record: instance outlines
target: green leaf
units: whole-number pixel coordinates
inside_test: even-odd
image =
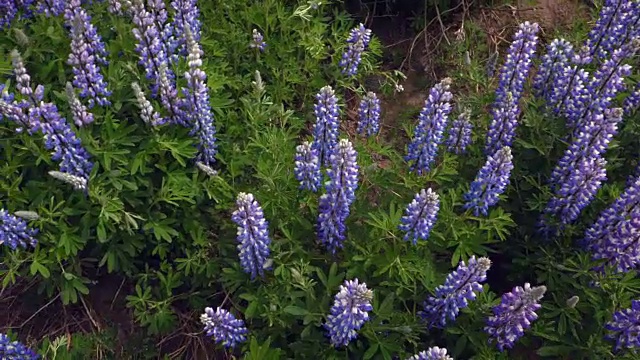
[[[374,344],[370,347],[367,350],[363,356],[363,359],[366,360],[370,359],[377,353],[379,346],[379,344],[375,343],[377,344]]]
[[[295,316],[301,316],[306,315],[310,312],[308,310],[298,306],[290,305],[283,309],[284,312]]]
[[[40,273],[42,277],[47,278],[51,277],[50,276],[50,271],[44,266],[37,261],[36,260],[31,264],[30,269],[31,275],[35,275],[36,273]]]
[[[544,357],[556,357],[556,358],[560,355],[565,355],[570,354],[575,351],[575,347],[567,346],[557,345],[559,346],[544,346],[537,350],[537,354]]]

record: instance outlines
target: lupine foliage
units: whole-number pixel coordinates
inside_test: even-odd
[[[566,34],[555,40],[535,22],[523,22],[509,35],[513,41],[498,53],[485,47],[486,37],[471,25],[447,50],[457,57],[422,95],[425,105],[407,117],[388,112],[385,100],[395,101],[403,74],[378,70],[382,47],[369,23],[358,24],[322,2],[153,0],[110,1],[9,0],[0,2],[0,214],[0,294],[18,294],[0,300],[10,317],[2,318],[0,331],[15,327],[11,304],[27,297],[37,310],[58,302],[84,309],[113,277],[123,284],[116,300],[124,300],[136,323],[125,354],[97,339],[98,352],[75,335],[66,347],[67,334],[40,346],[43,359],[69,351],[68,358],[160,358],[169,339],[183,334],[210,354],[192,354],[182,346],[172,353],[182,358],[241,357],[248,359],[312,358],[325,359],[524,359],[532,352],[551,359],[636,359],[640,289],[636,273],[640,264],[640,186],[637,61],[640,9],[637,1],[605,0],[589,34]],[[34,336],[23,326],[21,334],[0,335],[0,357],[17,352],[30,359]],[[378,89],[369,88],[371,77],[382,79]],[[407,136],[392,132],[404,127]]]

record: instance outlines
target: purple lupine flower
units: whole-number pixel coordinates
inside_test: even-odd
[[[0,17],[0,29],[4,29],[4,28],[9,26],[12,21],[16,16],[18,12],[15,2],[12,0],[3,0],[0,4],[0,14],[2,14]]]
[[[38,114],[41,116],[42,120],[38,125],[37,129],[43,132],[45,143],[45,149],[53,151],[52,156],[52,160],[60,162],[60,171],[77,177],[83,180],[83,183],[75,187],[78,190],[85,190],[93,165],[89,160],[89,155],[65,119],[61,117],[55,105],[51,103],[42,103],[37,109]]]
[[[553,100],[551,94],[557,78],[561,76],[565,68],[569,65],[574,53],[572,44],[563,38],[555,39],[547,46],[547,52],[543,57],[534,81],[533,87],[536,96],[547,100],[547,106],[553,109],[554,103],[549,104],[549,100]]]
[[[221,343],[224,347],[229,348],[235,347],[239,344],[246,341],[246,336],[248,332],[243,321],[235,318],[235,316],[228,311],[219,307],[214,312],[213,308],[207,307],[202,315],[200,319],[203,324],[206,335],[212,337],[216,343]]]
[[[67,25],[70,29],[71,45],[71,51],[69,55],[67,63],[72,66],[74,75],[73,86],[80,90],[80,98],[88,98],[88,107],[92,108],[96,103],[101,106],[106,106],[111,104],[107,98],[112,94],[107,88],[107,84],[99,68],[99,64],[105,65],[109,64],[105,57],[108,55],[104,44],[94,25],[91,22],[91,18],[86,11],[80,6],[80,0],[70,0],[67,5],[64,16]]]
[[[524,331],[530,327],[532,322],[537,319],[536,310],[541,308],[539,302],[543,297],[547,289],[543,286],[531,287],[529,283],[525,283],[523,287],[518,286],[514,287],[512,291],[503,295],[500,304],[493,308],[493,316],[489,317],[487,321],[487,325],[484,329],[490,336],[490,343],[495,341],[499,350],[503,351],[507,348],[512,348],[516,341],[524,335]]]
[[[199,10],[197,6],[197,0],[173,0],[171,3],[174,13],[172,25],[173,33],[169,44],[169,53],[172,54],[184,56],[188,56],[188,45],[186,37],[185,28],[188,26],[195,41],[199,43],[201,38],[201,23],[199,19]],[[174,62],[177,60],[174,56]]]
[[[368,312],[373,309],[371,302],[373,298],[373,292],[367,288],[366,283],[362,282],[361,284],[357,278],[353,280],[346,280],[340,287],[340,291],[335,295],[334,302],[324,326],[327,331],[332,345],[336,347],[345,346],[349,344],[349,342],[357,337],[357,333],[365,322],[369,320]]]
[[[454,120],[449,131],[448,137],[445,143],[449,151],[455,154],[464,154],[467,148],[471,143],[472,139],[471,138],[473,126],[470,120],[471,113],[470,110],[466,110],[459,115],[459,117],[455,120]]]
[[[198,135],[200,141],[198,158],[197,160],[211,167],[216,161],[215,157],[217,152],[216,137],[216,132],[213,115],[210,106],[208,88],[206,84],[207,74],[201,69],[202,65],[201,57],[203,52],[200,46],[195,40],[187,24],[185,28],[189,51],[188,62],[189,68],[185,74],[187,82],[187,88],[182,90],[185,95],[184,101],[188,122],[192,127],[192,133]]]
[[[616,272],[625,272],[638,267],[640,263],[639,232],[637,219],[640,212],[640,175],[637,175],[634,181],[630,182],[624,191],[613,204],[602,212],[596,221],[585,233],[585,237],[582,242],[585,247],[592,252],[594,260],[607,260],[603,265],[613,265]]]
[[[432,347],[427,350],[421,352],[406,359],[407,360],[455,360],[447,354],[447,349],[443,348],[436,347]]]
[[[367,136],[371,136],[378,133],[380,126],[380,116],[381,112],[380,105],[380,101],[374,92],[368,92],[363,98],[360,103],[358,112],[359,118],[357,130],[360,134],[366,133]]]
[[[132,88],[137,101],[137,105],[140,110],[140,116],[143,121],[148,124],[152,126],[158,126],[162,125],[166,123],[166,119],[161,117],[159,113],[155,110],[151,103],[146,97],[140,86],[137,82],[132,83]]]
[[[316,192],[321,184],[321,173],[319,157],[316,150],[312,148],[311,143],[306,141],[296,147],[295,163],[295,167],[294,171],[296,179],[300,182],[300,189],[310,190]]]
[[[429,171],[437,155],[438,147],[441,143],[451,109],[450,101],[452,100],[452,95],[449,90],[451,83],[451,78],[445,78],[439,83],[432,87],[423,108],[420,113],[418,123],[415,129],[413,138],[408,146],[408,153],[404,158],[410,165],[410,170],[416,172],[419,176]]]
[[[628,34],[633,33],[637,28],[638,16],[640,15],[638,11],[638,5],[635,1],[619,0],[606,0],[603,5],[595,25],[589,33],[584,47],[581,56],[589,59],[589,63],[594,57],[602,60],[606,59],[613,50],[622,47],[629,38]]]
[[[111,14],[118,15],[124,15],[125,11],[124,11],[122,2],[119,0],[109,0],[108,10]]]
[[[163,1],[149,0],[147,8],[142,0],[133,0],[129,11],[132,16],[134,25],[133,34],[137,41],[136,48],[140,58],[139,62],[145,69],[146,77],[151,85],[151,95],[155,98],[159,95],[164,109],[168,114],[167,118],[171,123],[189,126],[187,117],[181,106],[181,99],[179,99],[175,81],[175,75],[169,66],[170,59],[169,42],[172,32],[171,28],[167,21],[167,14]]]
[[[347,41],[347,48],[343,54],[339,64],[342,69],[342,73],[348,76],[352,76],[356,74],[360,63],[362,54],[367,48],[371,38],[371,30],[366,28],[363,24],[360,24],[350,31],[350,35]]]
[[[333,153],[330,158],[330,167],[327,172],[330,181],[326,183],[326,193],[321,196],[319,202],[319,214],[317,224],[317,232],[319,241],[327,247],[331,252],[335,254],[336,250],[343,247],[343,243],[346,237],[346,227],[345,222],[350,212],[350,206],[355,199],[355,191],[358,186],[358,175],[357,154],[352,145],[347,139],[342,139]]]
[[[316,119],[314,126],[312,148],[318,152],[319,162],[325,166],[330,166],[330,157],[338,142],[339,121],[338,118],[339,111],[338,106],[338,100],[331,86],[324,86],[316,96],[316,102],[314,106],[314,111]]]
[[[581,101],[582,97],[589,96],[586,86],[590,81],[590,74],[585,70],[580,67],[588,62],[575,53],[570,63],[559,69],[554,78],[547,100],[547,106],[552,110],[555,115],[560,116],[566,114],[568,105],[571,105],[573,101]]]
[[[573,140],[552,172],[549,183],[552,184],[552,188],[560,187],[567,182],[566,180],[575,166],[581,159],[591,157],[602,155],[607,151],[610,142],[617,133],[618,125],[622,120],[623,111],[619,108],[607,109],[604,113],[592,113],[590,117],[582,122],[574,131],[572,136]]]
[[[572,222],[576,220],[584,208],[592,201],[603,182],[607,180],[606,173],[606,160],[599,156],[594,156],[580,159],[572,164],[571,172],[567,176],[561,186],[556,186],[553,196],[549,201],[544,211],[547,216],[557,216],[560,223],[564,225]]]
[[[13,72],[16,79],[16,88],[21,95],[29,99],[32,105],[37,105],[38,102],[42,101],[43,88],[39,86],[42,90],[38,92],[38,96],[36,96],[36,91],[33,90],[31,83],[31,78],[25,66],[22,58],[20,53],[15,49],[10,52],[12,62]]]
[[[54,17],[58,16],[65,11],[66,0],[36,0],[36,11],[43,14],[48,17]]]
[[[0,333],[0,358],[3,359],[31,360],[37,360],[41,357],[34,351],[23,344],[17,341],[12,341],[6,334]]]
[[[626,86],[623,79],[631,74],[631,66],[626,64],[622,64],[624,61],[635,53],[640,43],[639,41],[635,41],[624,48],[617,49],[613,52],[612,57],[603,62],[595,73],[593,78],[586,85],[584,89],[579,89],[578,94],[574,94],[578,89],[572,89],[571,97],[568,101],[567,109],[566,113],[568,126],[571,129],[588,117],[593,113],[601,113],[610,107],[612,101],[619,92],[625,90]]]
[[[623,110],[626,115],[631,115],[637,110],[640,105],[640,82],[637,82],[633,90],[625,99],[623,103]]]
[[[94,120],[93,114],[86,108],[76,96],[75,90],[70,82],[66,82],[66,90],[67,98],[71,111],[73,120],[75,124],[79,127],[92,123]]]
[[[232,215],[232,219],[238,226],[237,236],[239,255],[241,264],[244,270],[251,275],[252,280],[258,275],[263,276],[265,268],[267,267],[267,259],[270,253],[269,246],[271,242],[268,231],[268,222],[264,219],[264,214],[262,209],[252,194],[243,193],[239,193],[236,202],[236,209]]]
[[[636,351],[640,346],[640,338],[638,335],[640,331],[640,300],[633,300],[630,308],[623,309],[614,313],[612,321],[608,322],[605,326],[606,329],[613,332],[606,337],[616,341],[616,350],[629,349]]]
[[[539,27],[537,23],[526,22],[519,25],[519,29],[514,36],[514,40],[509,48],[506,60],[500,72],[499,82],[492,111],[492,121],[489,127],[485,149],[486,155],[491,155],[506,145],[511,147],[520,112],[519,104],[524,88],[524,84],[528,76],[537,44]]]
[[[464,261],[460,261],[457,269],[448,275],[443,286],[438,286],[435,291],[435,297],[429,297],[424,304],[424,311],[419,314],[430,326],[443,327],[447,324],[447,319],[453,321],[457,318],[460,310],[467,307],[469,302],[476,299],[476,293],[483,291],[482,282],[486,281],[486,274],[491,265],[491,261],[487,257],[482,257],[478,259],[473,255],[468,261],[468,266]]]
[[[565,69],[567,72],[564,77],[573,76],[565,91],[561,96],[560,92],[564,90],[559,88],[565,84],[557,84],[558,91],[556,91],[562,100],[556,105],[556,114],[567,116],[566,125],[569,130],[575,129],[578,120],[580,120],[584,110],[586,110],[592,96],[592,90],[591,86],[592,80],[591,75],[587,70],[579,69],[576,65]]]
[[[191,127],[195,126],[192,122],[194,117],[200,114],[190,114],[184,109],[185,105],[188,108],[191,104],[189,99],[180,99],[178,96],[178,92],[175,81],[171,80],[170,76],[174,76],[173,72],[169,69],[168,63],[165,61],[160,64],[158,71],[158,77],[157,82],[161,103],[163,107],[168,114],[167,119],[162,121],[169,121],[172,123],[181,125],[185,127]],[[191,81],[194,79],[189,79],[188,82],[191,87]],[[182,88],[184,94],[186,90]],[[188,63],[191,63],[188,57]]]
[[[496,68],[499,55],[499,51],[494,51],[487,60],[487,62],[485,68],[486,75],[489,79],[494,77]]]
[[[471,185],[469,192],[465,194],[464,198],[466,202],[464,206],[465,209],[472,209],[475,216],[483,215],[487,216],[489,207],[495,205],[498,201],[500,196],[505,190],[509,182],[510,175],[513,168],[511,147],[504,147],[491,156],[489,156],[485,164],[480,170]]]
[[[427,240],[432,229],[437,219],[437,215],[440,208],[440,202],[438,194],[430,188],[425,191],[424,189],[417,193],[412,201],[405,210],[405,214],[402,218],[399,227],[401,231],[405,232],[404,238],[405,242],[411,240],[415,246],[417,243],[418,239]]]
[[[253,29],[252,34],[252,39],[249,45],[249,47],[253,49],[257,49],[262,52],[264,51],[267,45],[262,34],[257,29]]]
[[[38,234],[38,230],[33,228],[28,227],[25,221],[15,216],[10,214],[4,209],[0,208],[0,245],[4,245],[14,250],[18,247],[26,248],[29,246],[36,247],[37,241],[34,237]]]

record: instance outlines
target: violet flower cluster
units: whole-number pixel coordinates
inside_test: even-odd
[[[380,126],[380,116],[381,114],[380,101],[374,92],[368,92],[360,102],[358,113],[359,119],[357,129],[358,133],[362,134],[366,133],[366,136],[371,136],[378,133]]]
[[[175,62],[177,55],[188,56],[189,52],[186,29],[188,27],[195,42],[199,43],[201,38],[201,23],[199,19],[199,10],[197,6],[197,0],[172,0],[170,5],[174,12],[173,20],[171,24],[172,33],[169,40],[168,47],[169,54],[173,54],[172,61]]]
[[[640,82],[638,82],[633,89],[625,99],[623,103],[623,110],[626,115],[631,115],[637,110],[640,105]]]
[[[640,336],[638,336],[640,329],[640,300],[633,300],[630,308],[620,310],[614,313],[612,321],[608,322],[605,326],[605,328],[612,333],[607,335],[607,338],[616,341],[616,350],[629,349],[636,351],[640,346]]]
[[[458,316],[460,309],[466,308],[470,301],[476,300],[476,293],[483,291],[482,283],[486,280],[486,274],[491,266],[491,261],[485,257],[477,258],[473,255],[466,264],[461,260],[457,269],[448,275],[444,284],[436,288],[435,292],[435,296],[429,297],[424,304],[424,311],[420,313],[421,317],[431,326],[440,327],[444,327],[448,320],[454,321]]]
[[[32,360],[40,359],[40,356],[34,351],[18,341],[12,341],[5,333],[0,333],[0,359]]]
[[[343,243],[346,238],[346,227],[345,222],[350,212],[350,206],[355,200],[355,191],[358,186],[358,175],[357,154],[352,145],[347,139],[341,139],[335,151],[330,158],[330,168],[326,170],[329,180],[325,185],[326,189],[326,193],[321,196],[319,200],[319,214],[317,222],[317,232],[319,241],[327,247],[330,252],[335,253],[338,249],[343,247]]]
[[[321,165],[330,166],[330,158],[334,149],[338,142],[339,123],[338,116],[339,112],[338,105],[338,100],[333,90],[330,86],[324,86],[316,96],[316,102],[314,106],[314,112],[316,119],[314,126],[312,147],[318,154]]]
[[[64,12],[67,0],[37,0],[35,5],[37,12],[49,17],[58,16]]]
[[[0,30],[2,30],[10,25],[13,20],[21,13],[21,18],[27,18],[31,17],[32,13],[32,7],[34,0],[2,0],[0,3]]]
[[[88,107],[93,108],[95,104],[102,106],[111,105],[107,98],[112,94],[107,88],[107,84],[100,70],[100,65],[108,65],[107,58],[108,54],[104,44],[94,25],[91,22],[91,18],[81,4],[80,0],[70,0],[67,4],[64,16],[66,25],[70,29],[71,45],[71,51],[68,58],[68,64],[72,66],[74,75],[73,86],[80,90],[80,98],[88,98]]]
[[[523,287],[518,286],[514,287],[512,291],[503,295],[500,304],[493,308],[493,315],[489,317],[486,324],[485,331],[490,337],[489,343],[495,342],[500,351],[513,347],[516,341],[524,335],[524,331],[530,327],[532,322],[538,318],[536,311],[541,308],[539,302],[543,297],[547,289],[543,286],[531,287],[530,283],[525,283]]]
[[[488,209],[499,201],[499,197],[505,190],[510,180],[510,175],[513,168],[513,158],[510,147],[505,146],[487,159],[486,163],[480,170],[471,185],[469,190],[464,197],[465,202],[464,209],[472,209],[475,216],[484,215],[488,215]]]
[[[249,46],[253,49],[257,49],[262,52],[264,51],[267,45],[262,34],[257,29],[253,29],[252,34],[252,41],[251,41]]]
[[[547,216],[557,216],[560,224],[568,224],[576,220],[583,208],[591,202],[601,185],[606,179],[606,161],[602,156],[607,149],[610,141],[616,133],[618,124],[622,121],[622,109],[616,108],[601,113],[593,112],[589,118],[583,120],[573,134],[573,141],[552,172],[550,180],[553,195],[544,211]]]
[[[205,72],[201,69],[202,63],[201,57],[203,53],[200,46],[195,40],[187,24],[185,29],[189,54],[187,58],[188,64],[188,69],[185,73],[185,78],[187,82],[187,86],[183,91],[185,96],[183,108],[188,122],[192,127],[192,134],[197,134],[199,138],[199,152],[197,160],[208,166],[212,166],[216,161],[215,157],[217,152],[216,137],[216,130],[213,121],[213,114],[210,106],[208,88],[206,82],[207,76]]]
[[[401,223],[398,228],[405,233],[404,238],[405,242],[411,240],[415,246],[419,239],[423,240],[427,240],[432,229],[437,219],[437,215],[440,208],[440,202],[438,194],[430,188],[426,190],[423,189],[415,195],[413,201],[409,204],[405,210],[405,214],[401,219]]]
[[[519,25],[519,29],[514,36],[514,40],[508,50],[506,60],[500,72],[498,88],[492,111],[493,118],[488,130],[485,152],[489,156],[505,146],[511,146],[514,138],[520,112],[519,104],[524,88],[524,84],[529,74],[537,44],[539,27],[537,23],[526,22]]]
[[[167,121],[184,126],[191,126],[187,115],[182,106],[182,101],[178,96],[175,79],[175,74],[170,67],[172,55],[170,51],[173,31],[171,26],[167,21],[168,16],[163,0],[149,0],[146,7],[143,0],[133,0],[132,5],[129,10],[135,26],[132,31],[137,42],[135,49],[140,58],[139,64],[145,69],[146,78],[150,82],[151,94],[154,98],[159,96],[163,108],[167,114]]]
[[[448,151],[459,155],[465,153],[467,148],[471,143],[472,139],[471,138],[473,127],[470,118],[471,114],[470,110],[466,110],[461,113],[457,119],[453,121],[449,131],[447,140],[445,141]]]
[[[304,189],[316,192],[321,184],[322,174],[321,176],[320,162],[317,150],[313,148],[310,142],[306,141],[296,147],[295,164],[294,173],[296,178],[300,184],[300,189]]]
[[[201,323],[204,324],[204,331],[206,332],[206,336],[212,337],[216,343],[220,343],[226,348],[234,348],[239,344],[246,341],[246,336],[248,332],[243,321],[235,318],[235,316],[228,311],[219,307],[215,311],[211,308],[207,307],[201,317]]]
[[[602,60],[606,59],[613,51],[627,44],[629,40],[637,35],[640,17],[640,5],[636,1],[620,0],[605,0],[595,25],[591,30],[581,53],[582,57],[587,58],[590,63],[594,58]]]
[[[237,236],[239,255],[241,265],[246,273],[250,274],[252,279],[259,275],[263,277],[264,271],[268,264],[267,260],[270,253],[269,246],[271,242],[268,231],[268,222],[265,220],[263,210],[252,194],[243,193],[239,193],[236,200],[236,209],[232,214],[232,221],[237,224]]]
[[[94,120],[93,114],[87,109],[87,107],[77,98],[75,90],[70,82],[66,82],[66,88],[65,88],[68,101],[74,123],[79,127],[92,123]]]
[[[419,176],[431,170],[431,164],[435,161],[439,146],[442,141],[451,108],[452,93],[449,90],[451,83],[451,78],[446,78],[431,88],[429,95],[419,115],[418,123],[414,131],[413,137],[408,146],[408,152],[404,159],[410,164],[410,170],[416,172]]]
[[[362,55],[368,46],[371,38],[371,30],[366,28],[364,24],[360,24],[350,31],[350,35],[347,41],[347,49],[343,54],[339,64],[342,69],[342,73],[348,76],[352,76],[357,73],[359,64],[360,64]]]
[[[533,87],[536,96],[545,99],[546,103],[549,108],[555,108],[557,99],[554,96],[554,90],[557,85],[566,86],[566,84],[558,83],[562,78],[563,71],[569,66],[574,55],[573,45],[567,40],[561,38],[555,39],[547,46],[547,52],[543,57],[533,83]],[[555,90],[555,91],[564,90],[564,88]]]
[[[432,347],[425,351],[423,351],[406,359],[407,360],[455,360],[447,354],[447,349],[437,347]]]
[[[611,107],[612,101],[616,96],[618,92],[623,91],[626,87],[623,79],[631,74],[631,66],[622,62],[635,53],[638,43],[634,42],[628,46],[615,50],[610,59],[605,60],[599,67],[595,73],[592,79],[586,79],[587,73],[583,70],[578,72],[578,77],[571,89],[570,96],[567,100],[565,112],[568,128],[572,129],[591,116],[596,116],[600,114]]]
[[[365,322],[369,320],[369,316],[368,312],[373,309],[371,302],[373,298],[373,294],[372,290],[368,289],[366,283],[362,282],[361,284],[357,278],[353,280],[347,280],[340,286],[340,290],[335,296],[333,305],[328,316],[324,327],[327,331],[332,345],[336,347],[345,346],[349,344],[349,342],[357,337],[357,333]]]
[[[603,266],[611,266],[618,272],[625,272],[636,269],[640,266],[640,176],[637,176],[611,206],[604,210],[592,226],[586,230],[583,245],[592,252],[593,259],[597,261],[605,260]]]
[[[38,233],[38,230],[33,228],[28,227],[27,223],[23,220],[9,213],[4,209],[0,209],[0,245],[4,245],[14,250],[19,247],[26,248],[29,246],[35,247],[37,243],[35,237]]]

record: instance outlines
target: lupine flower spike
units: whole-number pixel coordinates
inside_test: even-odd
[[[100,70],[99,65],[108,65],[106,58],[108,54],[105,45],[102,40],[95,27],[91,22],[91,18],[86,11],[82,8],[80,0],[70,0],[65,11],[64,17],[66,24],[70,29],[71,43],[71,52],[68,59],[68,64],[72,66],[74,75],[73,86],[80,90],[80,97],[88,99],[88,107],[93,108],[95,104],[102,106],[110,105],[110,101],[107,98],[112,94],[107,88],[107,84]]]
[[[316,103],[314,106],[314,111],[316,119],[313,132],[313,139],[312,148],[316,151],[322,165],[326,166],[330,166],[329,158],[337,144],[338,140],[339,123],[338,116],[338,100],[333,90],[330,86],[324,86],[316,96]]]
[[[195,42],[199,43],[201,38],[201,23],[199,19],[199,10],[197,6],[197,0],[173,0],[170,4],[174,11],[173,21],[171,25],[173,32],[169,42],[169,53],[174,55],[171,59],[173,63],[177,60],[177,55],[187,56],[189,52],[186,34],[186,28],[188,27],[192,35]]]
[[[93,114],[84,106],[76,96],[75,90],[70,82],[67,82],[66,87],[66,92],[68,101],[71,111],[73,120],[75,124],[79,127],[92,123],[94,120]]]
[[[236,209],[232,215],[232,220],[238,225],[237,230],[237,237],[240,262],[244,270],[251,275],[252,279],[259,275],[262,276],[264,272],[270,252],[269,247],[271,241],[268,232],[268,223],[265,219],[262,209],[252,194],[243,193],[239,193],[236,202]]]
[[[300,183],[300,188],[316,192],[320,186],[321,180],[321,176],[320,161],[317,152],[308,141],[306,141],[296,147],[295,164],[294,172],[296,178]]]
[[[358,279],[352,280],[345,280],[344,284],[340,286],[340,291],[336,294],[332,308],[324,326],[327,331],[332,345],[336,347],[345,346],[349,344],[349,342],[357,337],[357,333],[365,322],[369,320],[368,312],[373,309],[371,302],[373,298],[373,292],[367,288],[366,282],[360,283]]]
[[[455,360],[447,354],[447,349],[443,348],[436,347],[432,347],[427,350],[408,358],[405,360]]]
[[[412,202],[408,205],[402,218],[399,227],[401,231],[405,232],[404,240],[408,241],[411,240],[415,246],[419,239],[423,240],[427,240],[432,229],[436,221],[438,212],[440,207],[439,195],[430,188],[426,190],[422,189],[414,198]]]
[[[380,114],[381,116],[380,101],[374,92],[368,92],[363,98],[360,103],[358,112],[359,118],[357,131],[361,134],[366,133],[366,136],[371,136],[378,133],[380,126]]]
[[[32,360],[40,359],[40,356],[38,355],[32,350],[28,348],[23,344],[17,341],[12,341],[6,334],[0,333],[0,359]]]
[[[143,121],[148,124],[152,126],[159,126],[165,123],[166,119],[161,117],[159,113],[155,110],[151,103],[146,97],[140,86],[137,82],[133,82],[132,87],[133,91],[136,98],[137,104],[140,111],[140,116]]]
[[[521,24],[508,51],[506,60],[500,72],[499,81],[492,112],[493,118],[488,130],[485,152],[489,156],[505,146],[511,146],[514,138],[520,112],[519,104],[524,88],[524,84],[528,76],[537,44],[539,27],[537,23],[526,22]]]
[[[487,159],[486,163],[479,172],[470,187],[469,191],[464,197],[466,204],[463,206],[467,209],[472,209],[475,216],[484,215],[488,215],[488,208],[496,204],[499,199],[499,195],[503,193],[509,183],[510,174],[513,168],[511,148],[505,146]]]
[[[524,335],[524,331],[530,327],[532,322],[538,318],[536,311],[541,308],[539,302],[543,297],[547,289],[543,286],[531,287],[529,283],[525,283],[523,287],[517,286],[510,292],[503,295],[501,303],[493,308],[493,316],[489,317],[487,321],[487,325],[484,329],[490,336],[489,342],[496,342],[497,346],[500,351],[513,347],[516,341]]]
[[[595,25],[589,33],[587,40],[580,55],[585,58],[590,62],[594,59],[603,60],[607,59],[611,52],[625,45],[638,31],[638,23],[640,14],[637,1],[617,0],[607,0],[603,4]]]
[[[371,38],[371,30],[366,28],[363,24],[359,24],[358,26],[350,31],[350,35],[347,41],[348,45],[346,50],[343,54],[339,65],[342,69],[342,73],[348,76],[352,76],[356,74],[358,70],[358,67],[361,61],[362,54],[367,48]]]
[[[185,77],[187,81],[187,88],[182,90],[185,95],[184,105],[187,121],[192,127],[192,134],[196,134],[199,138],[199,152],[197,160],[211,167],[216,161],[217,146],[216,141],[216,130],[213,121],[213,114],[210,106],[208,88],[206,84],[207,77],[205,72],[201,69],[202,65],[201,57],[203,53],[200,46],[195,40],[188,25],[185,28],[189,54],[187,59],[189,68],[185,73]]]
[[[326,193],[321,196],[319,202],[319,213],[317,225],[317,231],[319,242],[325,245],[330,252],[335,253],[338,249],[343,247],[343,243],[346,238],[346,227],[345,222],[350,212],[350,206],[355,199],[355,191],[358,186],[358,175],[357,154],[352,145],[347,139],[341,139],[335,152],[331,155],[330,162],[331,165],[327,172],[329,180],[326,185]]]
[[[444,284],[436,288],[435,297],[430,297],[424,304],[424,311],[420,313],[430,326],[443,327],[447,324],[447,320],[454,321],[458,316],[460,309],[467,308],[469,301],[476,300],[476,293],[483,290],[482,284],[486,279],[486,274],[491,265],[491,261],[487,257],[482,257],[478,259],[473,255],[468,261],[468,265],[463,261],[460,262],[457,269],[448,275]]]
[[[211,308],[207,307],[201,317],[201,323],[204,324],[204,328],[206,335],[212,337],[216,343],[221,343],[224,347],[229,348],[235,347],[239,344],[246,341],[246,335],[248,331],[242,320],[237,319],[228,311],[219,307],[215,311]]]
[[[413,138],[408,147],[408,153],[405,159],[410,165],[410,170],[416,172],[419,176],[429,171],[437,155],[438,147],[442,141],[451,108],[450,102],[453,96],[449,90],[451,83],[451,78],[445,78],[431,89],[428,97],[423,108],[420,113],[418,124],[415,129]]]
[[[465,110],[452,124],[449,130],[449,135],[445,143],[449,151],[455,154],[464,154],[467,148],[471,143],[471,138],[473,127],[470,120],[470,110]]]
[[[594,260],[606,260],[605,266],[610,265],[618,272],[626,272],[640,267],[640,243],[637,239],[640,235],[640,193],[640,174],[631,182],[626,189],[610,207],[604,210],[594,224],[586,231],[583,245],[592,252]]]
[[[256,29],[253,29],[252,36],[252,40],[250,44],[250,48],[255,49],[257,49],[262,52],[264,51],[267,45],[262,34]]]
[[[65,5],[67,1],[63,0],[38,0],[35,5],[37,13],[43,14],[48,17],[54,16],[58,16],[63,13],[65,9]]]
[[[536,96],[540,97],[546,100],[549,107],[552,108],[555,104],[553,103],[552,90],[557,79],[562,73],[567,66],[569,66],[570,62],[573,57],[573,47],[571,43],[564,39],[555,39],[547,46],[547,52],[542,58],[542,62],[535,77],[533,86]]]
[[[630,308],[624,309],[616,312],[613,316],[612,321],[606,324],[605,328],[611,332],[606,338],[616,341],[616,350],[628,349],[637,350],[640,346],[640,338],[638,334],[640,330],[640,300],[633,300]]]
[[[37,229],[30,228],[25,221],[15,216],[10,214],[4,209],[0,209],[0,245],[4,245],[14,250],[19,247],[26,248],[29,246],[35,247],[37,243],[35,237],[38,233]]]

